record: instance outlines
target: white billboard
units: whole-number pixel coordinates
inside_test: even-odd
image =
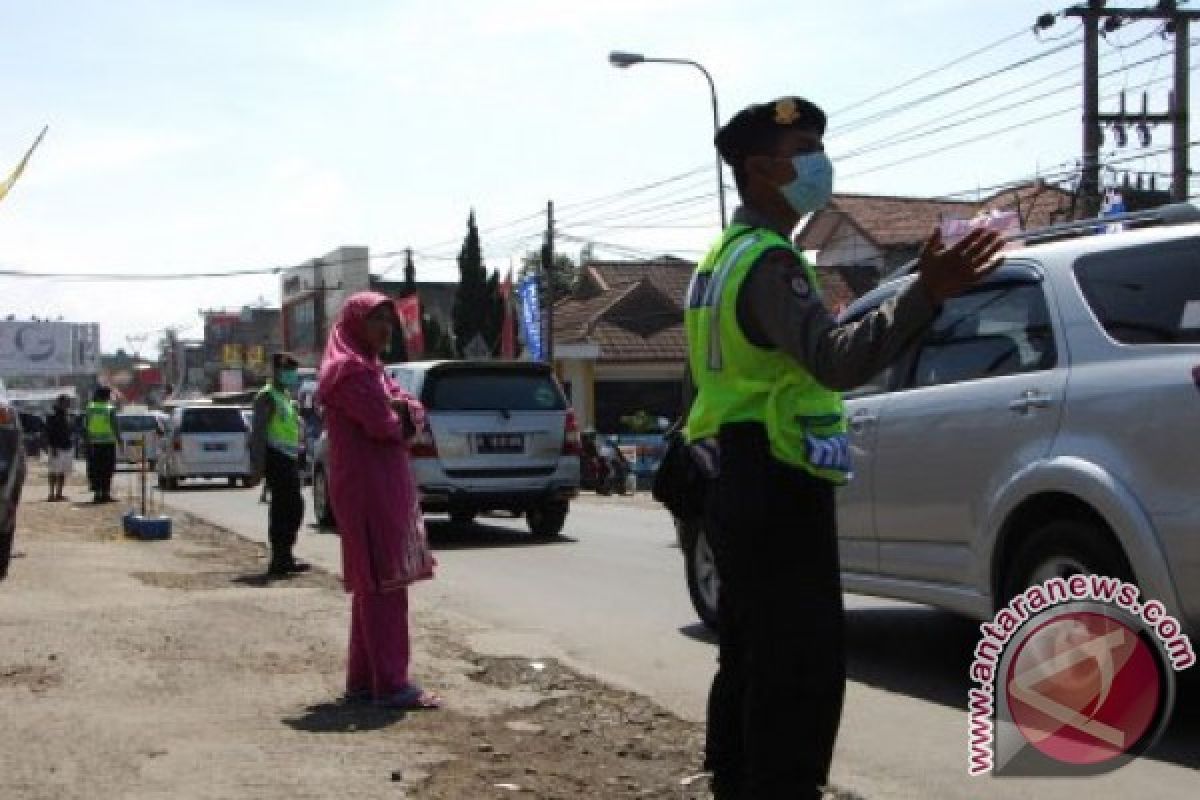
[[[99,366],[99,325],[37,320],[0,320],[0,376],[65,376],[79,374],[96,374]]]

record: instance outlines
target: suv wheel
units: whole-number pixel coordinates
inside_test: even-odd
[[[720,581],[715,558],[702,524],[695,523],[677,523],[687,526],[682,537],[682,544],[684,551],[687,585],[690,598],[696,612],[706,626],[715,630],[717,623],[717,603]]]
[[[541,539],[551,539],[559,535],[563,529],[568,511],[568,504],[564,502],[549,502],[529,509],[526,513],[527,523],[534,537]]]
[[[1029,587],[1055,577],[1065,578],[1077,574],[1096,574],[1132,582],[1133,576],[1126,558],[1120,549],[1099,526],[1093,523],[1073,520],[1062,520],[1047,524],[1033,532],[1015,553],[1001,581],[1001,606]]]
[[[325,528],[330,528],[334,526],[335,522],[332,509],[329,501],[327,480],[323,469],[318,467],[313,471],[312,486],[314,513],[318,525]]]

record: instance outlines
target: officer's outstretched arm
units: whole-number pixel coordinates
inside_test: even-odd
[[[795,254],[784,250],[768,252],[752,270],[739,297],[738,318],[747,336],[758,344],[777,348],[789,354],[823,385],[835,391],[848,391],[866,382],[897,358],[910,342],[929,325],[936,313],[936,305],[922,284],[915,284],[856,322],[839,326],[809,282],[803,266]]]

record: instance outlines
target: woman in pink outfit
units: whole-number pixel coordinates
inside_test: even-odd
[[[415,581],[432,577],[435,562],[429,550],[408,453],[409,441],[425,424],[423,406],[384,374],[380,354],[388,347],[397,318],[392,301],[381,293],[363,292],[348,298],[330,335],[318,377],[317,399],[323,408],[328,441],[328,490],[342,545],[344,585],[353,598],[346,690],[347,701],[371,701],[380,706],[402,709],[438,708],[441,700],[409,680],[408,586]]]

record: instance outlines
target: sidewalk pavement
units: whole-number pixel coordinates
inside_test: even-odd
[[[20,518],[10,578],[0,585],[0,699],[6,714],[0,729],[0,796],[8,800],[141,798],[422,798],[462,800],[518,794],[528,798],[704,798],[703,780],[683,787],[679,780],[698,771],[701,731],[638,695],[609,688],[547,659],[483,657],[463,645],[471,634],[460,621],[425,610],[414,615],[414,674],[448,699],[445,710],[406,715],[339,704],[349,605],[333,574],[322,570],[283,581],[265,580],[263,546],[187,515],[174,515],[174,538],[156,543],[126,539],[119,523],[126,504],[48,503],[33,490],[45,476],[35,468]],[[67,496],[83,497],[82,487],[72,484]]]

